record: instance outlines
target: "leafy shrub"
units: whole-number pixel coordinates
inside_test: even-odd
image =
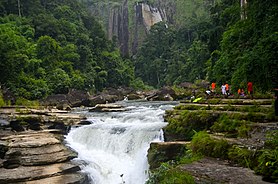
[[[193,135],[194,135],[194,131],[200,131],[209,129],[212,125],[216,118],[214,115],[212,115],[205,111],[198,111],[194,112],[186,111],[182,111],[180,116],[178,117],[170,118],[166,118],[169,123],[165,128],[164,130],[166,139],[177,140],[191,140]]]
[[[244,120],[234,119],[230,118],[228,115],[224,114],[220,116],[220,117],[214,124],[211,128],[212,131],[217,132],[224,132],[226,136],[231,137],[248,137],[248,132],[250,129],[250,127],[248,125],[251,123],[249,122]]]
[[[20,98],[22,97],[16,99],[16,105],[30,106],[37,107],[39,106],[39,102],[37,101],[31,101],[24,98]]]
[[[255,170],[257,173],[263,175],[264,179],[268,181],[277,183],[278,181],[278,130],[276,130],[269,133],[268,132],[266,143],[265,142],[266,149],[262,150],[262,154],[259,156],[258,161],[259,163]]]
[[[171,164],[167,163],[163,163],[160,167],[155,170],[151,172],[148,181],[145,183],[150,184],[158,184],[156,183],[165,184],[193,184],[194,182],[194,180],[192,176],[186,172],[181,170],[182,169],[178,168]]]
[[[228,154],[228,158],[235,163],[240,165],[244,167],[253,168],[257,163],[256,159],[256,155],[254,151],[246,148],[240,148],[239,146],[235,145],[233,145],[231,149],[230,147]]]
[[[5,102],[2,95],[1,90],[0,93],[0,107],[4,106],[5,104]]]
[[[181,157],[179,161],[179,164],[188,164],[201,159],[203,156],[200,154],[194,154],[192,150],[193,149],[189,149],[185,152],[184,156]]]
[[[220,140],[213,139],[209,134],[203,131],[196,133],[193,137],[193,138],[191,142],[191,148],[194,154],[201,154],[205,156],[209,156],[217,158],[221,158],[226,159],[228,155],[228,150],[230,146],[229,145],[227,141],[222,139]]]

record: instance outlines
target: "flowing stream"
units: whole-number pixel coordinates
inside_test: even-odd
[[[163,133],[162,128],[168,124],[163,120],[163,116],[166,109],[170,109],[177,103],[171,102],[139,102],[123,101],[118,103],[125,106],[129,110],[122,112],[98,113],[90,113],[86,110],[77,110],[76,113],[84,113],[88,119],[92,122],[92,124],[72,129],[67,136],[66,140],[71,148],[78,152],[78,160],[82,160],[84,163],[82,170],[88,173],[91,179],[93,184],[119,184],[123,183],[128,184],[144,184],[148,178],[148,170],[147,153],[151,142],[163,141]]]

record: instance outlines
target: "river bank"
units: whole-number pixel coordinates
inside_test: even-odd
[[[151,143],[148,153],[148,161],[150,165],[150,179],[158,172],[162,164],[170,161],[176,164],[169,166],[170,170],[174,168],[183,173],[187,173],[194,178],[194,183],[202,183],[206,182],[219,183],[242,183],[242,181],[257,183],[266,183],[261,176],[255,174],[253,165],[257,163],[259,155],[257,153],[263,152],[267,138],[266,136],[269,131],[277,130],[278,124],[277,118],[273,114],[273,99],[258,99],[254,100],[244,99],[211,99],[201,101],[194,103],[184,101],[174,108],[174,110],[167,110],[165,116],[168,125],[163,128],[165,141],[164,143]],[[0,161],[0,181],[6,183],[18,183],[22,182],[27,183],[46,182],[51,181],[51,183],[71,183],[73,180],[76,183],[86,183],[90,182],[88,176],[80,171],[85,163],[73,161],[78,157],[76,152],[65,146],[64,137],[72,126],[80,126],[92,123],[81,113],[71,113],[74,111],[59,110],[55,107],[38,107],[34,108],[17,106],[11,107],[4,107],[0,109],[1,124],[0,129]],[[181,163],[180,159],[191,155],[192,149],[191,141],[195,131],[204,131],[208,132],[210,138],[204,137],[203,141],[208,143],[204,145],[198,142],[199,150],[205,150],[203,153],[203,158],[189,164]],[[209,145],[210,142],[216,143],[218,140],[225,141],[225,147],[222,145],[221,149],[226,150],[217,156],[211,154],[217,150],[213,145]],[[106,112],[125,113],[124,107],[119,105],[112,105],[111,110]],[[100,113],[103,111],[98,108],[84,108],[83,111],[96,110]],[[126,129],[113,129],[112,133],[120,134]],[[109,109],[109,104],[100,106],[104,109]],[[223,121],[222,116],[226,116],[231,122],[227,120]],[[237,177],[244,174],[245,178]],[[116,112],[113,108],[121,110]],[[238,154],[232,151],[238,150]]]
[[[165,118],[168,124],[164,129],[165,143],[152,143],[148,154],[151,171],[151,175],[149,183],[159,183],[168,180],[178,184],[183,175],[187,175],[191,180],[187,183],[260,183],[275,182],[277,179],[275,172],[278,168],[276,162],[275,156],[278,146],[275,142],[277,135],[278,119],[274,114],[273,99],[257,99],[253,100],[245,99],[210,99],[194,103],[186,102],[182,103],[171,110],[166,112]],[[167,142],[170,142],[171,147],[176,149],[167,149]],[[181,142],[184,142],[182,147]]]
[[[28,184],[37,183],[61,183],[65,184],[70,183],[88,183],[89,181],[87,175],[80,171],[80,164],[72,160],[78,156],[75,152],[65,145],[64,136],[68,131],[70,126],[77,125],[85,118],[68,112],[69,111],[62,111],[55,108],[48,109],[44,109],[44,107],[38,107],[35,109],[28,107],[9,106],[11,107],[0,108],[0,183],[24,183]]]

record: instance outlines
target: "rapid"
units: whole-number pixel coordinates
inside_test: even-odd
[[[148,178],[148,168],[147,153],[151,142],[159,142],[164,141],[162,128],[167,125],[163,118],[165,110],[173,108],[173,106],[177,104],[176,102],[144,102],[122,101],[117,103],[126,107],[127,111],[121,112],[88,112],[88,109],[77,109],[75,113],[83,113],[92,124],[74,128],[73,127],[66,137],[67,144],[79,154],[77,160],[82,161],[82,171],[88,173],[92,183],[97,184],[119,184],[123,183],[128,184],[144,184]]]

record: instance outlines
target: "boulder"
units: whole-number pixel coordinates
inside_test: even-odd
[[[176,159],[183,155],[186,150],[187,150],[186,145],[189,143],[187,142],[159,142],[155,143],[155,141],[153,144],[152,142],[148,151],[148,162],[150,166],[150,169],[154,169],[159,167],[161,164],[161,163]]]
[[[132,93],[127,95],[128,100],[135,100],[140,99],[144,99],[145,97],[146,96],[142,95],[136,93]]]
[[[172,88],[168,87],[165,87],[161,88],[161,89],[157,91],[153,91],[152,93],[148,94],[147,95],[147,100],[152,101],[172,101],[177,97],[176,93]]]
[[[86,120],[82,120],[77,124],[80,125],[89,125],[93,123],[92,121]]]
[[[67,126],[63,123],[65,122],[59,121],[54,121],[56,122],[52,122],[50,126],[48,126],[48,129],[57,129],[61,131],[61,133],[66,134],[69,132],[70,128],[70,126]]]
[[[98,104],[113,103],[118,100],[118,97],[116,95],[112,95],[102,94],[97,96],[91,97],[89,99],[89,106],[94,106]]]
[[[93,108],[88,111],[91,112],[117,112],[126,111],[126,110],[122,105],[112,104],[98,104]]]
[[[42,103],[47,106],[56,106],[60,104],[69,104],[67,97],[67,95],[63,94],[54,94],[56,95],[51,95],[46,98]]]
[[[71,111],[72,109],[69,104],[65,103],[62,104],[61,102],[59,105],[58,103],[56,107],[58,110],[62,110]]]
[[[79,107],[83,105],[86,106],[88,106],[89,100],[88,100],[90,96],[88,92],[74,89],[70,89],[68,94],[67,95],[67,99],[71,107]]]

